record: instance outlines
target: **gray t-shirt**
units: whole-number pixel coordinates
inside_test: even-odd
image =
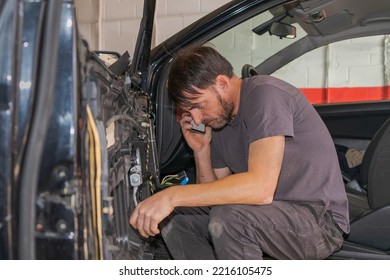
[[[246,172],[248,168],[248,152],[250,143],[259,139],[283,134],[286,138],[285,149],[281,172],[273,200],[319,203],[328,207],[331,211],[335,220],[344,232],[349,233],[348,210],[348,205],[334,144],[330,135],[325,125],[313,107],[299,90],[286,82],[270,76],[259,76],[254,77],[243,80],[241,91],[239,110],[234,120],[220,131],[213,131],[212,144],[212,163],[214,168],[228,167],[234,173]]]

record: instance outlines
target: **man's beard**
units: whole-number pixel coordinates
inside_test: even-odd
[[[228,124],[234,119],[233,113],[234,109],[234,105],[233,102],[228,102],[220,98],[220,103],[222,107],[222,113],[221,113],[219,118],[213,119],[206,124],[215,130],[220,130]]]

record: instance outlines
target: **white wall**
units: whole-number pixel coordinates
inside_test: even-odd
[[[100,6],[100,0],[75,0],[76,15],[78,22],[78,26],[82,34],[88,41],[92,49],[98,49],[99,45],[99,34]]]
[[[134,50],[140,23],[143,13],[143,0],[75,0],[76,12],[81,33],[86,37],[92,49],[107,50],[117,51],[121,53],[128,50],[131,55]],[[154,23],[153,46],[157,45],[172,35],[206,14],[224,4],[230,2],[227,0],[156,0],[156,14]]]
[[[294,80],[297,86],[306,88],[315,87],[367,87],[385,85],[384,68],[384,52],[386,48],[385,42],[386,36],[373,36],[363,38],[341,41],[315,50],[310,53],[305,55],[288,65],[277,71],[277,76],[283,79]]]

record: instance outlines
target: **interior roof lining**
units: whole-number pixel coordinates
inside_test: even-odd
[[[353,0],[345,0],[341,1],[331,0],[314,0],[312,1],[306,1],[302,2],[297,6],[289,10],[289,14],[293,15],[298,24],[309,34],[313,36],[329,34],[341,31],[343,27],[349,28],[352,26],[364,25],[379,21],[387,21],[389,17],[389,4],[384,3],[380,0],[374,0],[361,2],[357,3]],[[314,14],[319,12],[323,13],[324,19],[320,21],[316,22],[312,16]],[[340,25],[343,22],[348,22],[351,26]]]

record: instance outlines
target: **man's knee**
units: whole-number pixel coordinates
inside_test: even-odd
[[[224,234],[228,231],[230,232],[236,229],[242,229],[242,220],[240,217],[239,205],[222,205],[213,207],[210,213],[210,221],[208,227],[210,235],[214,238],[217,238]]]
[[[207,230],[208,220],[209,222],[208,211],[210,211],[206,208],[198,207],[193,208],[187,207],[177,207],[171,215],[161,222],[160,226],[163,237],[174,234],[176,235],[181,235],[189,233],[198,233],[202,235],[206,234]]]

